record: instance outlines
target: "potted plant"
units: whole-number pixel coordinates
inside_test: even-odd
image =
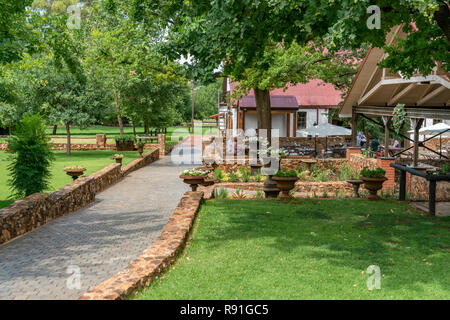
[[[272,178],[277,184],[278,189],[282,190],[279,196],[281,198],[287,199],[291,198],[289,194],[290,190],[291,190],[295,187],[295,183],[298,179],[297,172],[294,170],[287,170],[285,166],[283,169],[278,171]]]
[[[64,172],[65,170],[66,174],[72,177],[73,181],[77,180],[79,176],[83,175],[83,174],[86,169],[85,167],[77,166],[72,166],[68,167],[64,167]]]
[[[143,157],[143,153],[146,142],[147,141],[139,140],[136,144],[138,152],[139,152],[141,158]]]
[[[386,171],[379,167],[375,170],[371,170],[367,167],[364,167],[360,174],[360,178],[363,182],[365,187],[369,192],[368,200],[378,200],[382,199],[376,193],[381,189],[384,182],[388,179],[385,177]]]
[[[210,172],[206,178],[205,178],[203,183],[202,185],[206,187],[209,186],[214,185],[214,183],[218,180],[215,177],[214,172]]]
[[[134,149],[134,136],[130,135],[121,135],[115,137],[116,147],[117,151],[133,151]]]
[[[112,159],[116,161],[116,163],[120,164],[121,165],[122,165],[122,161],[124,157],[124,155],[122,154],[114,154],[112,157]]]
[[[210,172],[208,171],[193,169],[189,169],[191,170],[185,170],[181,173],[180,178],[184,180],[184,183],[189,184],[192,190],[193,191],[197,191],[197,187],[201,184],[202,185]]]

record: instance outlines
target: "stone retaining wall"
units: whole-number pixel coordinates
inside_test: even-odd
[[[350,184],[344,181],[329,181],[325,182],[307,181],[297,181],[295,185],[294,192],[299,194],[299,196],[306,197],[311,197],[315,196],[322,197],[325,193],[329,197],[345,195],[347,196],[352,194],[353,188]],[[216,188],[222,188],[239,189],[249,191],[254,191],[263,190],[264,182],[249,182],[245,183],[241,182],[235,183],[231,182],[215,183],[212,187],[200,187],[200,190],[204,191],[206,195],[209,194]]]
[[[378,159],[372,158],[367,158],[365,157],[361,154],[351,154],[348,161],[349,165],[354,171],[359,173],[364,167],[368,167],[369,169],[374,170],[378,167],[377,160]]]
[[[0,244],[7,242],[14,238],[25,234],[59,217],[73,212],[87,205],[95,200],[95,178],[91,176],[89,177],[82,177],[58,190],[49,194],[41,193],[37,193],[20,200],[16,201],[11,205],[0,210],[0,225],[2,229],[0,237]]]
[[[348,161],[344,158],[330,158],[328,159],[315,159],[318,161],[314,165],[316,168],[337,170],[341,165]],[[250,170],[249,159],[247,158],[245,159],[244,158],[234,161],[227,161],[227,163],[220,164],[219,167],[222,171],[228,172],[233,171],[237,171],[240,167],[245,166],[246,170]],[[289,169],[294,170],[298,168],[302,168],[303,163],[300,159],[311,159],[310,157],[294,156],[289,156],[281,160],[281,166]]]
[[[143,157],[134,161],[122,169],[120,164],[114,163],[88,177],[82,177],[58,190],[50,194],[40,193],[31,195],[15,202],[9,206],[0,210],[0,225],[1,229],[0,240],[0,245],[13,239],[18,236],[25,234],[63,215],[71,213],[84,207],[95,200],[95,194],[116,183],[124,176],[135,170],[136,170],[159,159],[159,149],[155,149],[146,153]]]
[[[186,192],[177,206],[159,238],[150,245],[137,259],[132,262],[122,271],[114,275],[109,279],[100,284],[80,297],[79,300],[114,300],[125,299],[139,290],[148,286],[158,275],[169,267],[176,258],[178,254],[184,247],[189,233],[191,229],[197,212],[203,197],[203,192]]]

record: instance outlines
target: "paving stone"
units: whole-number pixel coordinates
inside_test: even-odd
[[[143,252],[160,234],[184,192],[188,191],[188,187],[179,179],[180,172],[189,167],[172,164],[169,155],[162,159],[132,173],[116,184],[97,195],[95,203],[76,212],[59,218],[28,234],[0,246],[0,299],[76,299],[91,287],[95,286],[123,269]],[[67,288],[66,280],[74,275],[69,266],[79,266],[81,274],[81,287],[77,289]]]

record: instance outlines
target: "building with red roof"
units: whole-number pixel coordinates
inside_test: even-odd
[[[287,89],[275,89],[270,92],[272,112],[272,128],[279,130],[279,137],[295,137],[298,130],[311,127],[315,125],[328,122],[328,109],[337,108],[342,101],[342,92],[335,89],[333,85],[319,80],[313,80],[305,84],[289,85]],[[252,89],[248,95],[237,101],[233,101],[228,121],[228,127],[231,129],[242,129],[244,130],[257,128],[256,108],[256,103],[253,91]],[[229,86],[231,95],[237,84],[232,82]]]

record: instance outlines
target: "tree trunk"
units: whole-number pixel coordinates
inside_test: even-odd
[[[9,136],[13,135],[12,134],[12,126],[10,126],[8,127],[9,131]]]
[[[55,135],[57,134],[57,129],[58,125],[54,125],[53,127],[53,131],[52,134]]]
[[[118,121],[120,130],[120,134],[123,135],[124,133],[123,123],[120,112],[120,91],[116,92],[116,90],[114,96],[115,96],[115,100],[117,116]]]
[[[149,126],[146,122],[144,125],[145,131],[145,136],[148,136],[149,134]]]
[[[133,119],[132,122],[133,134],[136,141],[136,131],[135,122]]]
[[[69,156],[71,155],[71,140],[70,125],[68,122],[66,125],[67,141],[66,151],[66,155]]]
[[[271,145],[271,130],[272,126],[270,96],[270,92],[267,90],[254,89],[255,96],[256,102],[256,109],[258,125],[258,130],[263,129],[267,130],[267,138],[269,142],[269,145]]]

